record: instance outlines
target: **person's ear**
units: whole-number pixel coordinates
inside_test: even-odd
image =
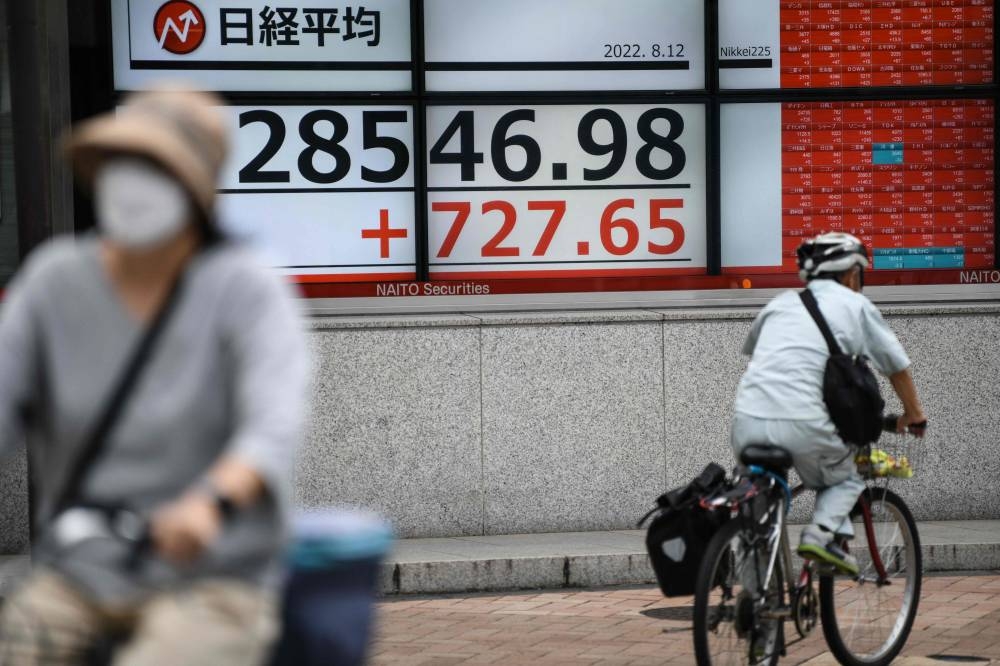
[[[856,292],[860,293],[862,289],[861,266],[854,266],[846,273],[844,281],[844,285]]]

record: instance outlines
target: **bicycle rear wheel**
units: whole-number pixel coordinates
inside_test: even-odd
[[[776,609],[781,606],[782,578],[780,558],[776,565],[766,599],[754,602],[751,592],[756,580],[754,572],[755,566],[763,577],[766,570],[768,553],[763,547],[756,551],[747,545],[738,518],[723,525],[710,542],[699,570],[695,591],[693,642],[698,666],[775,665],[783,645],[783,621],[779,619],[760,619],[761,609]]]
[[[819,585],[820,605],[824,635],[832,652],[842,664],[850,666],[881,666],[889,664],[902,649],[913,625],[919,601],[922,572],[921,550],[915,522],[903,501],[891,491],[869,487],[862,494],[851,515],[855,532],[851,552],[859,561],[860,575],[856,580],[845,577],[821,576]],[[871,513],[871,533],[867,532],[863,514],[866,509]],[[873,556],[877,552],[879,562]]]

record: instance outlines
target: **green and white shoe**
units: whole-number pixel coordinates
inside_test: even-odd
[[[797,552],[801,556],[806,559],[834,567],[839,572],[854,577],[858,575],[860,571],[857,560],[838,545],[831,534],[814,525],[808,525],[802,532]]]

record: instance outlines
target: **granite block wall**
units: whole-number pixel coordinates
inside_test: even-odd
[[[728,435],[734,390],[747,361],[738,353],[755,311],[745,310],[644,310],[313,319],[310,325],[317,364],[311,431],[295,471],[300,506],[345,505],[370,508],[390,518],[400,536],[448,536],[630,528],[660,492],[689,480],[710,460],[732,464]],[[1000,304],[957,306],[888,306],[885,316],[911,355],[915,377],[933,426],[915,456],[917,477],[894,485],[920,520],[1000,519],[1000,380]],[[26,547],[26,486],[23,463],[17,460],[0,471],[0,553],[20,552]],[[808,515],[811,499],[798,500],[792,518],[801,521]],[[887,394],[890,409],[899,407]]]
[[[478,346],[479,404],[469,405],[465,420],[482,430],[467,464],[476,469],[482,481],[479,499],[454,512],[480,511],[481,534],[630,528],[658,493],[687,481],[710,460],[731,465],[728,435],[734,391],[746,362],[739,351],[754,312],[750,310],[676,312],[645,311],[470,315]],[[885,307],[888,320],[908,350],[932,427],[916,456],[917,477],[894,485],[920,519],[1000,518],[1000,486],[994,481],[1000,435],[1000,331],[997,306],[923,307]],[[453,460],[427,459],[420,475],[439,479],[434,488],[402,480],[394,488],[408,493],[407,510],[402,520],[377,490],[364,496],[396,522],[403,537],[447,534],[436,515],[442,502],[466,503],[473,492],[467,484],[452,490]],[[793,521],[807,518],[813,502],[808,494],[795,502]],[[329,441],[335,434],[314,433],[313,442]],[[370,467],[378,473],[377,453],[369,452]],[[889,408],[899,409],[886,384]],[[346,379],[366,386],[369,379]],[[337,500],[336,488],[324,496]],[[309,486],[323,486],[322,477]],[[886,445],[899,439],[888,435]]]
[[[482,328],[484,530],[488,535],[526,532],[606,530],[630,525],[645,512],[645,501],[661,492],[664,465],[663,420],[662,327],[658,321],[637,320],[625,324],[609,322],[500,324]]]
[[[28,545],[28,495],[27,468],[23,447],[14,456],[0,464],[0,554],[10,554],[26,552]]]
[[[483,534],[480,335],[478,327],[458,325],[467,320],[444,326],[357,329],[317,328],[312,340],[316,365],[312,427],[297,467],[296,482],[298,503],[307,507],[335,504],[369,508],[390,517],[399,533],[429,536]]]
[[[683,484],[698,474],[710,460],[729,468],[733,461],[729,440],[729,427],[736,388],[746,363],[739,350],[751,324],[751,319],[696,321],[664,320],[663,369],[667,386],[663,408],[667,424],[663,444],[667,462],[664,474],[664,483],[668,488]]]
[[[913,360],[913,374],[932,428],[920,447],[909,446],[909,453],[920,473],[896,488],[919,519],[944,519],[967,516],[971,518],[1000,518],[1000,321],[995,317],[971,314],[960,315],[900,316],[887,319]],[[901,408],[894,398],[887,398],[890,408],[898,412]],[[889,435],[883,444],[899,443],[902,438]]]

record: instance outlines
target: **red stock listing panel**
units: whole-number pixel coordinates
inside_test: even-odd
[[[723,109],[723,264],[732,272],[795,272],[795,250],[804,238],[828,230],[841,230],[860,236],[872,250],[875,270],[908,271],[927,269],[991,269],[995,264],[995,106],[991,99],[951,99],[945,100],[818,102],[732,105]],[[737,209],[745,188],[738,176],[755,169],[755,184],[770,193]],[[756,219],[753,243],[741,227],[740,215]]]
[[[748,3],[743,0],[720,0],[720,82],[724,88],[820,88],[981,84],[993,82],[995,47],[994,22],[994,0],[762,0]]]
[[[994,264],[994,106],[985,100],[939,100],[934,101],[785,104],[782,109],[782,210],[784,267],[794,268],[794,251],[803,236],[838,227],[860,236],[873,251],[874,269],[965,268],[992,268]]]

